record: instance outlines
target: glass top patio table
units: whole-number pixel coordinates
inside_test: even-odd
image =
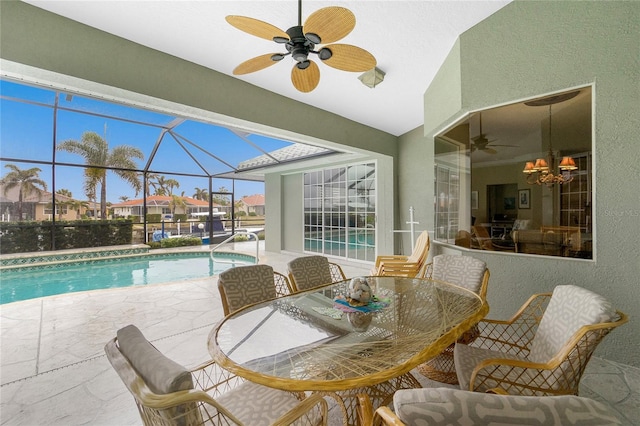
[[[222,367],[253,382],[280,389],[294,391],[335,391],[375,385],[402,375],[438,354],[488,313],[489,307],[475,293],[451,284],[428,279],[393,277],[365,277],[378,301],[371,312],[361,312],[333,301],[338,295],[348,295],[349,280],[344,281],[249,306],[229,315],[210,332],[207,347],[214,360]]]

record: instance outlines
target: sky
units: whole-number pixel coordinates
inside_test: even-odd
[[[202,176],[230,171],[242,161],[262,155],[260,151],[244,141],[229,129],[202,122],[188,120],[173,128],[176,139],[161,129],[177,117],[155,112],[60,92],[57,111],[54,107],[56,100],[56,91],[17,83],[5,80],[0,80],[0,166],[0,177],[7,174],[6,164],[14,164],[21,169],[41,168],[40,178],[47,183],[47,190],[52,192],[53,184],[52,167],[48,164],[31,164],[20,160],[40,161],[50,163],[54,157],[57,163],[84,165],[84,157],[53,148],[65,140],[81,140],[83,132],[92,131],[106,139],[110,148],[121,145],[136,147],[144,153],[144,160],[136,160],[139,169],[144,169],[152,154],[157,141],[164,134],[149,169],[169,179],[176,179],[181,185],[173,190],[176,195],[193,196],[196,188],[209,189],[208,177],[186,177],[171,173],[188,173]],[[83,168],[56,165],[55,190],[68,189],[75,199],[85,200]],[[114,204],[121,201],[120,197],[141,198],[129,184],[110,171],[107,178],[107,200]],[[269,152],[292,143],[250,133],[245,137],[265,151]],[[246,195],[264,194],[264,183],[235,180],[236,200]],[[216,192],[221,188],[232,189],[232,180],[215,178],[211,189]],[[197,161],[190,157],[180,143],[185,147]],[[27,100],[32,103],[19,102],[15,99]]]

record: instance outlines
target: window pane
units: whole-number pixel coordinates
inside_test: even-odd
[[[473,113],[437,136],[434,143],[435,163],[434,202],[436,239],[470,248],[555,256],[592,258],[593,227],[591,209],[592,158],[591,153],[592,104],[591,87],[581,89]],[[559,169],[562,157],[571,157],[578,169],[569,171]],[[535,170],[535,165],[546,161],[548,169]]]

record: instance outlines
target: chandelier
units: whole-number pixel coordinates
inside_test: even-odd
[[[551,137],[551,120],[552,114],[551,112],[552,104],[558,102],[554,98],[549,105],[549,130],[548,134],[549,148],[547,158],[537,158],[535,162],[526,162],[523,172],[527,175],[526,180],[528,184],[545,185],[550,188],[555,184],[562,185],[570,182],[574,179],[570,172],[578,168],[573,158],[569,156],[564,156],[558,166],[559,173],[554,174],[555,163],[555,159],[552,148]]]

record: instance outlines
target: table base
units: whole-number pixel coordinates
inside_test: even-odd
[[[370,397],[374,410],[381,406],[387,405],[392,402],[394,393],[398,390],[405,389],[421,388],[422,386],[418,380],[410,373],[405,374],[385,382],[369,386],[340,391],[330,392],[321,391],[315,392],[337,399],[341,401],[340,407],[346,420],[345,426],[359,425],[358,400],[358,394],[366,393]]]

